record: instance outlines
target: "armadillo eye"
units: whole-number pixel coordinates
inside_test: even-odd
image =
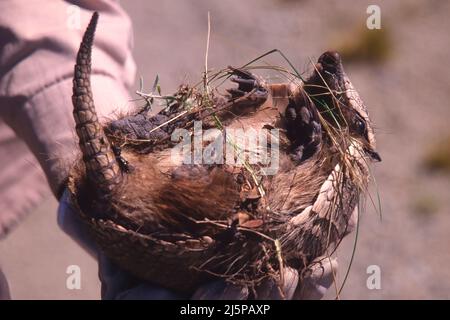
[[[361,119],[357,118],[354,123],[356,132],[361,135],[364,135],[366,131],[366,126],[364,122]]]

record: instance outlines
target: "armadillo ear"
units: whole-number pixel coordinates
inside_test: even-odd
[[[91,54],[95,31],[98,19],[98,13],[94,12],[83,38],[78,53],[74,72],[72,101],[73,103],[73,113],[76,125],[76,130],[79,140],[79,144],[83,157],[86,168],[87,177],[91,186],[97,191],[100,198],[107,198],[111,193],[122,181],[122,175],[118,164],[109,142],[98,119],[94,105],[90,81],[91,67]]]
[[[341,62],[341,58],[339,54],[337,52],[333,51],[327,51],[320,56],[318,60],[318,63],[320,63],[323,69],[323,71],[326,71],[332,74],[334,74],[338,72],[341,68],[342,67]]]

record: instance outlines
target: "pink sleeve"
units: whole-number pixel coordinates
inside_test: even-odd
[[[65,1],[29,0],[2,0],[0,4],[0,163],[8,163],[0,168],[0,236],[28,210],[39,201],[48,190],[41,167],[54,194],[57,195],[67,175],[67,170],[77,155],[77,144],[72,116],[71,92],[73,71],[76,53],[84,30],[94,10],[99,11],[100,15],[93,53],[93,71],[92,82],[94,98],[101,118],[121,109],[128,109],[129,101],[129,91],[134,80],[135,66],[131,53],[132,39],[131,21],[115,1],[101,0],[78,1],[79,7]],[[33,153],[41,168],[36,164],[29,151]]]

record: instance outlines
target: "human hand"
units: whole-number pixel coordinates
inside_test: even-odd
[[[9,286],[6,278],[1,269],[0,270],[0,300],[9,300],[11,299],[9,290]]]
[[[256,297],[251,297],[260,300],[317,300],[322,298],[333,283],[338,266],[336,258],[327,258],[323,257],[316,260],[306,272],[306,276],[300,281],[298,272],[292,268],[285,268],[283,275],[284,283],[281,287],[273,280],[267,280],[255,289]],[[194,300],[243,300],[248,299],[251,293],[248,288],[226,283],[225,281],[219,280],[215,282],[208,283],[196,290],[192,298]]]

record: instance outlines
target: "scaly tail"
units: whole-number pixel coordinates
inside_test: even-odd
[[[78,53],[74,72],[72,101],[74,108],[73,113],[76,125],[76,131],[79,138],[79,144],[83,157],[86,168],[87,177],[92,187],[98,192],[97,196],[101,199],[107,199],[111,193],[122,181],[122,174],[109,142],[98,119],[94,104],[91,87],[90,77],[91,71],[91,54],[95,31],[99,15],[96,11],[92,17],[90,22],[84,35]]]

